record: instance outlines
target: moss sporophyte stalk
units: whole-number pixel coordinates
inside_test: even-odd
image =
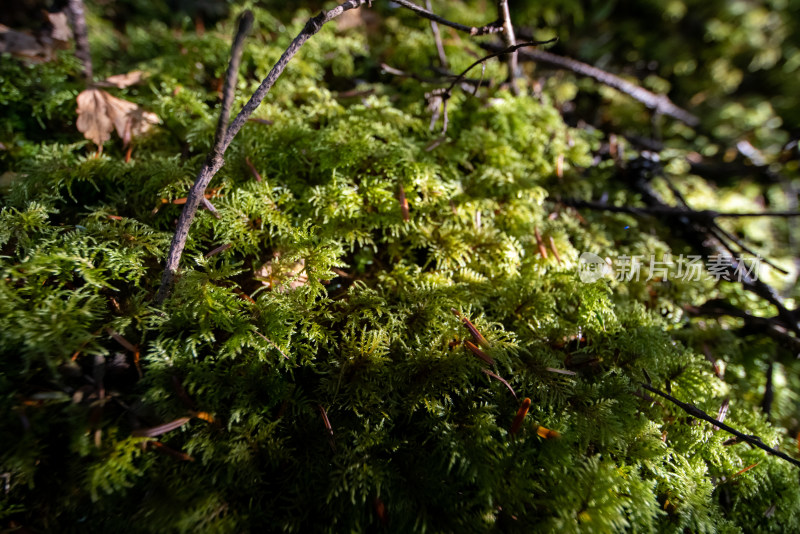
[[[0,408],[0,524],[4,531],[74,532],[791,532],[799,529],[797,394],[800,384],[797,266],[797,146],[789,125],[797,123],[797,55],[790,38],[798,21],[789,6],[716,1],[601,6],[584,2],[351,2],[339,4],[265,2],[241,4],[88,3],[84,8],[86,44],[56,39],[60,17],[35,24],[8,20],[16,43],[37,43],[32,56],[3,42],[0,71]]]

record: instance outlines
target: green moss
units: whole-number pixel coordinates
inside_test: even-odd
[[[586,211],[580,219],[554,201],[560,196],[601,196],[623,203],[637,200],[616,177],[612,163],[594,161],[602,135],[566,124],[554,103],[564,104],[564,88],[516,97],[498,88],[450,99],[448,136],[436,146],[419,82],[393,80],[377,73],[377,57],[409,71],[424,72],[436,54],[425,22],[386,8],[380,36],[327,26],[302,49],[255,115],[274,123],[248,123],[226,153],[226,163],[212,184],[220,219],[201,209],[194,223],[174,292],[160,308],[153,301],[180,205],[212,142],[218,105],[213,83],[225,70],[233,18],[201,36],[156,22],[130,24],[121,33],[104,25],[94,44],[102,76],[137,67],[150,73],[146,84],[113,92],[157,113],[163,122],[148,138],[135,140],[130,163],[116,138],[98,156],[74,127],[79,68],[69,53],[35,67],[4,59],[0,66],[0,103],[8,110],[0,141],[14,140],[0,162],[15,174],[0,214],[0,402],[7,416],[0,421],[0,472],[7,474],[8,490],[0,493],[0,522],[60,531],[360,531],[380,528],[384,509],[390,531],[729,532],[798,528],[797,468],[688,419],[679,409],[638,396],[640,382],[669,383],[673,393],[714,415],[726,396],[732,400],[727,422],[786,451],[794,446],[785,429],[796,426],[797,363],[785,357],[776,368],[776,403],[770,421],[758,409],[765,382],[765,360],[782,353],[772,340],[735,337],[727,325],[687,319],[682,308],[724,294],[760,314],[769,309],[732,284],[651,280],[579,282],[578,259],[583,250],[607,256],[687,253],[679,241],[666,240],[658,221]],[[265,10],[256,10],[257,27],[246,48],[236,99],[241,105],[304,22],[307,11],[284,26]],[[685,174],[685,165],[666,165],[691,203],[708,194],[727,206],[752,207],[762,188],[718,190]],[[519,397],[515,398],[463,344],[471,335],[450,309],[460,310],[490,342],[484,350]],[[777,252],[789,231],[783,220],[736,227]],[[200,412],[209,413],[157,438],[132,438],[131,432]],[[706,141],[677,135],[662,156],[677,162]],[[620,124],[642,129],[648,120],[620,96]],[[473,62],[476,45],[446,47],[454,70]],[[512,435],[510,425],[524,396],[533,402],[519,433]],[[372,94],[352,99],[337,94],[352,79]],[[728,362],[725,382],[716,377],[703,352]],[[540,255],[536,232],[555,242],[560,257]],[[476,15],[448,7],[450,17],[477,23]],[[485,76],[502,79],[504,66],[489,64]],[[411,208],[405,221],[398,198],[401,187]],[[539,426],[560,432],[560,439],[542,439]],[[188,454],[193,462],[157,452],[171,449]],[[332,439],[323,422],[320,406],[331,422]],[[224,243],[231,247],[208,258],[206,254]],[[757,124],[774,114],[764,107]],[[575,21],[589,15],[575,6]]]

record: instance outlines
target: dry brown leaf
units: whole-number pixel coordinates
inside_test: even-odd
[[[99,147],[110,138],[112,130],[116,130],[126,147],[132,138],[140,136],[147,132],[151,126],[159,122],[158,116],[151,112],[145,111],[132,102],[117,98],[100,89],[91,88],[80,93],[77,98],[78,110],[77,127],[85,136]]]
[[[94,143],[99,147],[103,145],[105,141],[109,140],[114,125],[108,114],[106,100],[104,96],[105,92],[97,89],[88,89],[78,94],[77,101],[78,106],[77,111],[78,114],[77,125],[78,130],[82,132],[86,138]]]
[[[255,272],[255,278],[276,291],[282,293],[298,288],[308,283],[308,276],[305,272],[305,262],[303,258],[289,265],[277,263],[279,255],[276,255],[275,261],[271,260],[266,262],[259,270]]]
[[[55,41],[59,41],[65,43],[71,40],[73,36],[68,20],[66,12],[62,11],[61,12],[51,13],[46,13],[46,16],[52,28],[49,37]]]
[[[145,79],[146,75],[144,71],[137,70],[124,74],[114,75],[109,77],[104,80],[105,83],[112,85],[120,89],[123,89],[141,82]]]

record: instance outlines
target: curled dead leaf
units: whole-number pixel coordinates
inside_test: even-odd
[[[114,75],[107,78],[102,83],[122,89],[140,83],[145,79],[147,75],[144,71],[135,70],[125,74]]]
[[[80,93],[77,98],[78,112],[77,128],[90,140],[99,147],[109,140],[113,129],[123,140],[123,145],[127,146],[132,138],[139,137],[148,131],[151,126],[160,122],[158,116],[151,112],[147,112],[134,103],[115,97],[100,89],[90,88]]]
[[[77,127],[84,135],[87,139],[95,143],[98,147],[103,145],[104,142],[110,139],[110,135],[114,125],[108,113],[104,92],[96,89],[89,89],[80,93],[77,98],[78,110]]]
[[[72,39],[73,35],[72,31],[70,27],[67,15],[65,11],[61,11],[59,12],[51,13],[47,12],[45,15],[51,27],[51,30],[49,36],[52,40],[57,41],[62,43],[66,43]]]

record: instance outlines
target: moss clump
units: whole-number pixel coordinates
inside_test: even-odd
[[[273,124],[250,122],[236,138],[213,185],[219,219],[201,210],[192,229],[178,284],[163,307],[152,304],[180,204],[212,142],[217,109],[214,81],[225,71],[231,22],[199,35],[143,22],[116,34],[98,18],[95,39],[114,44],[95,51],[102,76],[140,67],[151,75],[146,84],[114,92],[160,115],[163,124],[150,137],[135,141],[130,163],[117,139],[98,156],[74,128],[74,97],[81,88],[78,64],[66,51],[50,63],[27,67],[9,59],[0,63],[0,101],[5,106],[2,163],[9,171],[0,223],[0,406],[1,468],[8,488],[0,497],[0,522],[46,531],[362,531],[385,527],[392,531],[727,532],[798,529],[797,468],[690,420],[676,408],[643,398],[638,385],[648,379],[712,414],[730,397],[727,422],[785,450],[793,447],[786,430],[796,409],[797,365],[770,339],[735,336],[727,324],[690,321],[681,310],[722,294],[761,312],[767,309],[730,283],[648,280],[579,282],[578,257],[586,250],[604,256],[680,254],[684,248],[656,233],[660,224],[627,216],[566,210],[554,200],[560,196],[599,196],[634,203],[610,159],[595,160],[604,138],[598,131],[567,126],[557,108],[559,86],[519,98],[493,87],[473,96],[457,93],[449,104],[450,124],[445,140],[430,132],[421,83],[389,79],[376,70],[381,55],[409,69],[426,67],[435,52],[425,23],[384,8],[381,35],[327,26],[306,44],[256,114]],[[287,27],[263,10],[256,10],[257,30],[245,52],[237,100],[242,104],[309,15],[301,11]],[[492,372],[507,379],[517,399],[464,344],[472,338],[453,308],[469,319],[487,340]],[[771,421],[758,408],[766,363],[777,356],[778,394]],[[471,63],[478,46],[465,42],[447,48],[454,70]],[[711,193],[742,206],[758,193],[729,187]],[[663,154],[669,164],[707,141],[692,137]],[[728,366],[725,382],[715,376],[702,351],[709,346]],[[512,436],[510,425],[524,396],[533,402],[520,430]],[[192,419],[156,437],[142,430],[184,417]],[[684,171],[674,173],[692,200],[692,179]],[[486,73],[502,77],[503,66],[490,65]],[[406,221],[399,199],[402,192],[410,207]],[[542,256],[537,232],[550,252]],[[781,236],[764,246],[780,249]]]

